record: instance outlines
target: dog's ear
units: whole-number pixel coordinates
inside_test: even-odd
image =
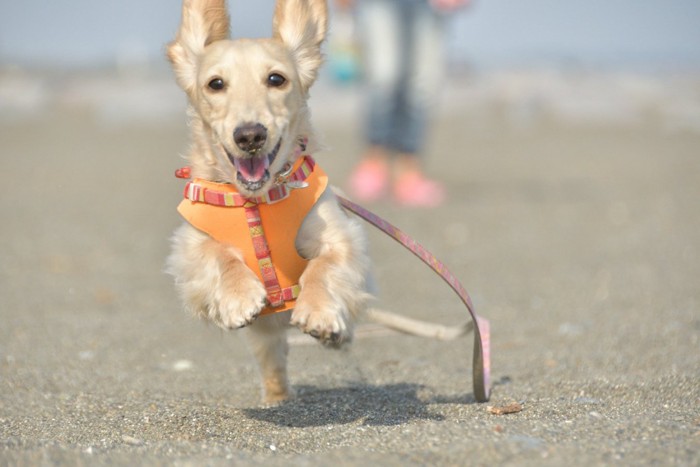
[[[297,65],[302,86],[306,91],[313,84],[323,60],[321,46],[326,36],[328,19],[328,10],[326,0],[277,0],[273,22],[273,36],[283,42],[292,53]]]
[[[167,46],[167,56],[173,67],[178,84],[188,93],[193,90],[196,82],[196,70],[199,57],[203,52],[206,45],[216,41],[229,38],[230,23],[225,0],[183,0],[182,18],[176,39]]]

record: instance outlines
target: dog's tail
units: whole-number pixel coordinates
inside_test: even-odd
[[[414,319],[401,315],[387,311],[374,308],[371,308],[366,311],[365,315],[368,320],[393,330],[407,334],[416,336],[448,341],[453,340],[466,335],[473,330],[473,323],[470,321],[461,325],[453,326],[449,326],[432,323]]]

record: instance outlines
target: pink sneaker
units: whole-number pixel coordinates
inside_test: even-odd
[[[446,194],[444,187],[441,183],[424,177],[420,172],[410,172],[399,177],[396,181],[394,187],[394,199],[401,205],[408,207],[417,207],[432,208],[440,206],[445,200]]]
[[[365,159],[354,170],[349,180],[349,190],[354,199],[361,202],[373,202],[378,200],[386,195],[389,175],[389,169],[387,163],[383,161],[371,159]]]

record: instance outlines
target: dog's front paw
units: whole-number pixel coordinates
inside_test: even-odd
[[[266,291],[263,285],[257,280],[252,279],[243,281],[231,286],[230,288],[224,291],[223,295],[218,304],[218,319],[216,319],[217,324],[226,329],[237,329],[252,324],[262,311],[266,304]]]
[[[290,323],[306,333],[317,339],[325,345],[338,348],[352,339],[352,328],[348,310],[339,302],[331,297],[327,292],[319,290],[313,291],[302,291],[292,313]]]

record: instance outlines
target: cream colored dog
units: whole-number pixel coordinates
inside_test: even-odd
[[[273,39],[229,41],[229,22],[224,0],[184,0],[182,21],[176,40],[169,45],[168,54],[179,84],[188,95],[192,145],[188,158],[192,177],[235,190],[242,200],[257,198],[288,182],[288,168],[296,163],[302,152],[311,153],[317,146],[309,119],[307,97],[322,61],[321,50],[327,27],[327,6],[325,0],[278,0],[273,18]],[[186,308],[225,329],[247,327],[249,342],[263,375],[263,397],[266,402],[282,401],[290,396],[286,367],[288,348],[285,331],[291,323],[328,346],[337,347],[351,341],[355,319],[364,312],[369,319],[392,329],[418,336],[449,340],[465,335],[472,329],[471,323],[450,327],[423,322],[376,309],[367,309],[366,279],[369,267],[364,234],[357,220],[342,210],[334,193],[326,187],[301,221],[297,232],[290,232],[282,225],[283,236],[294,240],[291,248],[308,261],[298,281],[300,291],[292,310],[260,315],[269,304],[270,292],[249,266],[243,253],[244,245],[218,240],[188,223],[183,224],[173,235],[173,250],[168,260],[168,272],[173,275]],[[294,196],[277,203],[280,209],[293,209]],[[250,249],[251,238],[247,231],[244,241]]]
[[[306,154],[318,147],[310,124],[307,99],[322,62],[321,45],[326,35],[328,13],[325,0],[278,0],[274,13],[272,38],[230,40],[225,0],[184,0],[179,33],[166,50],[178,83],[188,96],[192,144],[188,160],[194,177],[233,185],[246,198],[261,196],[273,188],[279,174],[299,157],[298,140],[307,140]],[[245,263],[237,246],[220,242],[185,222],[173,235],[173,250],[168,262],[168,271],[175,276],[177,287],[187,309],[225,329],[247,327],[250,344],[263,376],[263,398],[269,402],[283,400],[290,395],[286,372],[287,343],[285,331],[290,323],[326,344],[337,347],[351,340],[354,318],[365,310],[368,296],[365,283],[369,265],[363,232],[357,221],[342,210],[331,190],[327,189],[306,217],[296,236],[296,247],[300,255],[310,260],[299,281],[301,291],[293,311],[259,316],[266,304],[266,288]]]

